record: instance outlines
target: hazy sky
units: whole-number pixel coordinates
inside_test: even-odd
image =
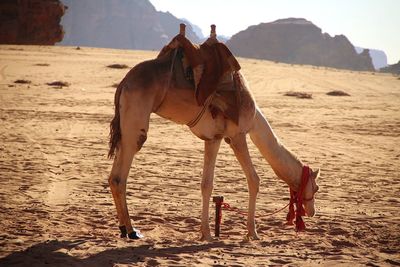
[[[204,0],[197,1],[179,0],[150,0],[157,10],[168,11],[179,18],[185,18],[202,28],[204,34],[209,35],[209,26],[213,23],[217,25],[217,34],[231,36],[239,31],[244,30],[249,26],[258,24],[262,22],[270,22],[278,19],[292,17],[305,18],[332,36],[343,33],[355,46],[383,50],[387,55],[389,64],[397,63],[400,59],[400,0],[273,0]]]

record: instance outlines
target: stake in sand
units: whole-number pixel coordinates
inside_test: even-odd
[[[219,237],[220,235],[220,227],[222,216],[222,204],[224,200],[223,196],[215,196],[213,197],[213,201],[215,204],[215,237]]]

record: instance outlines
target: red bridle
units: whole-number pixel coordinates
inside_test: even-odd
[[[301,216],[305,216],[305,211],[303,207],[303,201],[310,201],[314,199],[315,192],[313,183],[312,185],[313,189],[313,193],[312,197],[308,199],[304,199],[303,196],[307,184],[311,178],[311,169],[307,166],[303,166],[302,173],[300,188],[297,192],[290,188],[290,196],[289,211],[287,215],[287,224],[292,225],[295,219],[296,231],[301,231],[305,230],[305,224]],[[296,204],[296,211],[294,208],[294,204]]]

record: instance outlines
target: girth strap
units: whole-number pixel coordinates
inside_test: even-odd
[[[196,126],[199,121],[200,121],[207,109],[210,105],[214,97],[214,94],[213,94],[209,96],[203,105],[201,110],[200,111],[193,120],[192,120],[186,124],[189,128],[192,128]]]

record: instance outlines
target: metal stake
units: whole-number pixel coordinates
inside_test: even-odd
[[[222,206],[221,208],[224,199],[223,196],[215,196],[213,197],[213,201],[215,204],[215,237],[219,237],[220,235],[220,227],[222,212]]]

